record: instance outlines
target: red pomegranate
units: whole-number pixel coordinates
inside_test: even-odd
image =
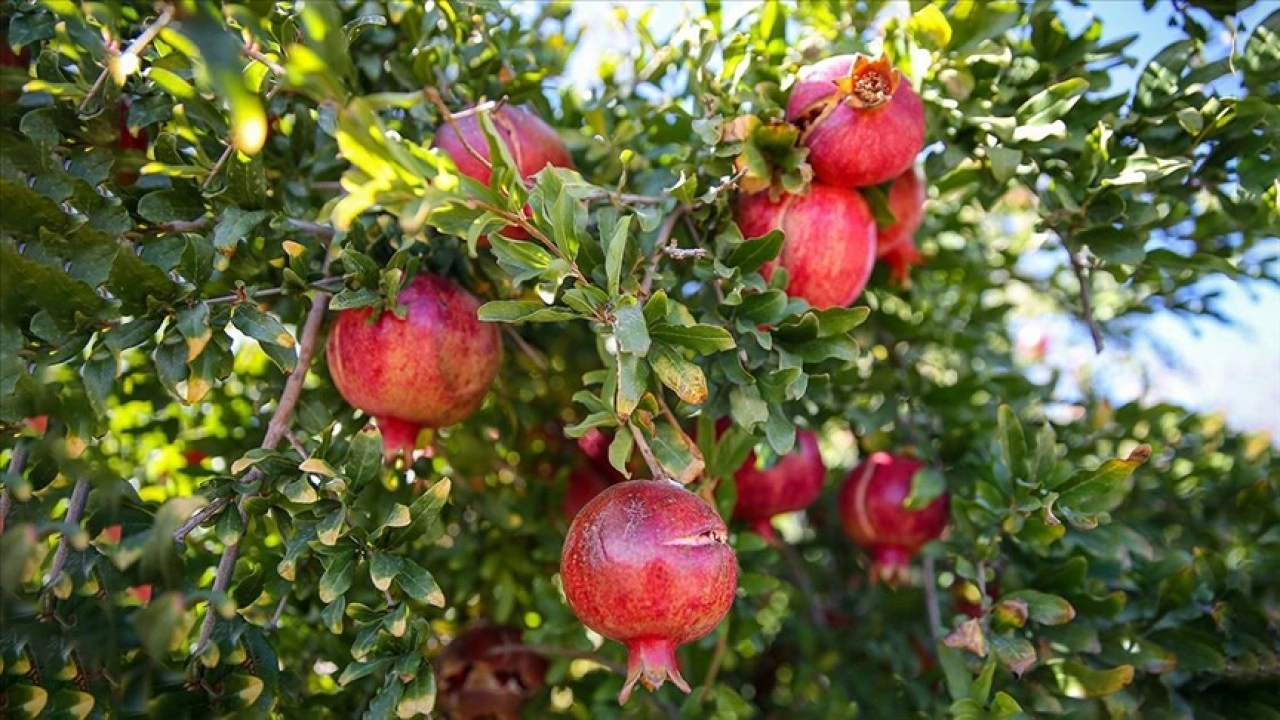
[[[924,143],[924,107],[918,95],[883,55],[877,61],[862,55],[842,55],[829,58],[801,70],[786,109],[786,119],[802,127],[802,143],[810,149],[809,161],[819,182],[844,188],[869,186],[889,181],[908,170]]]
[[[839,492],[838,505],[843,529],[853,541],[872,553],[872,578],[892,585],[907,578],[911,557],[926,543],[940,537],[946,527],[948,516],[948,497],[945,492],[921,510],[909,510],[903,504],[910,493],[913,477],[924,465],[914,459],[878,452],[854,469]]]
[[[572,520],[587,503],[608,487],[614,478],[600,475],[592,465],[577,467],[571,471],[561,503],[561,513],[568,520]]]
[[[629,647],[628,674],[618,700],[624,704],[638,681],[653,691],[668,679],[687,693],[691,689],[679,672],[675,648],[702,637],[716,627],[730,609],[736,589],[738,571],[735,554],[728,545],[726,524],[709,504],[672,481],[644,480],[614,484],[585,506],[572,523],[562,551],[561,574],[565,595],[576,616],[589,628]]]
[[[779,227],[787,237],[778,260],[788,272],[787,294],[806,299],[815,309],[849,305],[863,290],[874,266],[877,238],[874,218],[865,200],[855,191],[814,184],[805,195],[782,194],[776,202],[765,192],[742,196],[739,201],[735,218],[745,238],[758,238]],[[766,279],[772,275],[773,262],[762,269]]]
[[[521,631],[514,627],[483,624],[467,630],[456,637],[434,663],[440,708],[450,720],[517,720],[521,706],[525,700],[543,686],[548,665],[545,659],[530,652],[519,650],[503,650],[503,646],[520,645]]]
[[[553,128],[532,112],[520,107],[504,105],[491,112],[495,128],[506,144],[522,178],[529,178],[549,165],[567,168],[573,167],[568,149]],[[473,114],[456,119],[455,125],[447,124],[437,130],[434,145],[447,154],[463,174],[485,184],[489,183],[492,170],[466,149],[468,145],[487,161],[490,161],[488,145],[477,116]],[[501,234],[513,239],[525,239],[529,237],[527,232],[518,227],[509,227]],[[531,211],[526,205],[525,211],[528,215]]]
[[[388,460],[400,452],[412,452],[421,429],[443,427],[465,420],[479,407],[499,369],[502,348],[496,326],[478,320],[479,300],[447,278],[420,273],[400,291],[398,300],[408,308],[404,320],[387,311],[371,322],[372,308],[339,311],[330,331],[326,349],[331,376],[340,393],[349,403],[376,419],[383,436]]]
[[[749,454],[745,463],[735,474],[737,498],[733,516],[749,523],[752,530],[771,542],[777,542],[770,520],[773,516],[806,508],[815,501],[822,491],[826,470],[819,451],[817,436],[812,431],[800,430],[796,436],[797,448],[770,468],[758,468],[755,453]]]
[[[890,266],[890,277],[893,282],[905,286],[909,284],[909,267],[920,263],[921,258],[914,243],[914,236],[923,219],[923,204],[925,200],[925,186],[923,180],[916,170],[912,169],[894,179],[888,193],[889,208],[895,218],[894,224],[878,230],[878,258]]]
[[[131,102],[127,97],[122,99],[119,109],[119,130],[118,149],[123,157],[127,158],[126,163],[127,167],[118,171],[116,175],[117,182],[122,185],[131,185],[138,180],[138,174],[135,169],[140,166],[136,158],[139,154],[144,162],[149,143],[149,134],[145,128],[139,128],[136,133],[131,130],[128,124],[128,113]]]

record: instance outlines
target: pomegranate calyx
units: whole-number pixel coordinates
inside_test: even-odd
[[[835,81],[837,87],[850,107],[867,110],[876,108],[886,104],[892,99],[901,81],[901,75],[897,69],[893,67],[885,53],[877,59],[873,60],[865,56],[858,56],[854,63],[848,76]]]
[[[873,548],[872,557],[871,578],[873,582],[881,582],[892,588],[909,580],[910,576],[910,565],[912,553],[901,547],[885,545]]]
[[[637,682],[641,682],[651,691],[659,689],[668,679],[685,693],[691,692],[691,688],[680,672],[675,654],[675,645],[669,640],[662,638],[639,638],[628,643],[629,656],[627,677],[619,696],[619,705],[625,704]]]
[[[392,462],[398,454],[402,454],[411,462],[418,447],[418,439],[423,428],[416,424],[392,417],[386,416],[375,418],[383,438],[384,450],[384,460],[388,463]]]

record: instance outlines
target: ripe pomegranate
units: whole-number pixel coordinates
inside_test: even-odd
[[[770,521],[774,515],[805,509],[816,500],[822,491],[826,470],[819,451],[817,436],[812,431],[800,430],[797,434],[797,448],[770,468],[757,467],[755,452],[750,453],[745,463],[735,474],[737,498],[733,516],[749,523],[752,530],[772,543],[778,542]]]
[[[479,720],[484,717],[500,720],[515,720],[524,701],[543,686],[548,665],[545,659],[528,651],[516,650],[501,650],[502,646],[520,645],[522,633],[516,627],[482,624],[467,630],[456,637],[434,663],[440,708],[450,720]]]
[[[925,188],[923,180],[916,170],[912,169],[894,179],[888,193],[888,205],[895,218],[894,224],[878,230],[877,257],[890,266],[890,277],[893,282],[905,286],[909,283],[909,267],[919,263],[921,258],[914,244],[914,236],[923,219],[923,204],[925,200]]]
[[[549,165],[567,168],[574,166],[568,150],[553,128],[532,112],[520,107],[504,105],[491,112],[495,128],[509,150],[522,178],[529,178]],[[452,124],[446,124],[437,131],[434,144],[451,158],[461,173],[487,185],[491,176],[491,168],[476,158],[466,147],[471,146],[486,161],[490,160],[488,144],[475,114],[459,118]],[[513,239],[527,239],[530,235],[519,227],[509,227],[501,234]],[[526,205],[525,214],[530,214],[530,208]]]
[[[479,300],[447,278],[420,274],[402,289],[397,300],[408,308],[403,321],[390,312],[384,312],[373,322],[370,307],[340,311],[330,331],[326,349],[331,376],[340,393],[349,403],[376,419],[383,436],[387,459],[400,452],[412,452],[421,429],[442,427],[458,423],[478,409],[500,366],[501,346],[498,328],[477,318]]]
[[[822,183],[846,188],[870,186],[888,181],[907,171],[924,144],[924,110],[922,100],[883,55],[877,61],[862,55],[842,55],[829,58],[802,69],[788,102],[785,117],[802,128],[802,142],[810,149],[809,160],[816,178]]]
[[[127,97],[122,99],[118,110],[119,120],[119,136],[117,145],[121,158],[125,159],[125,168],[117,170],[116,179],[120,185],[132,185],[139,179],[136,170],[141,164],[137,161],[139,155],[144,163],[149,142],[149,132],[144,128],[139,128],[136,133],[131,131],[128,124],[128,112],[131,102]]]
[[[856,191],[814,184],[805,195],[782,194],[776,202],[765,192],[743,196],[739,201],[736,216],[737,223],[746,239],[760,237],[777,228],[781,228],[786,237],[779,259],[766,265],[762,271],[766,278],[771,277],[773,265],[778,262],[788,271],[788,295],[805,298],[815,309],[849,305],[863,290],[874,266],[877,238],[874,218],[865,200]]]
[[[644,480],[613,484],[585,506],[572,523],[562,551],[561,575],[567,601],[578,618],[589,628],[629,647],[628,673],[618,701],[625,704],[638,681],[654,691],[668,679],[687,693],[691,689],[678,670],[675,647],[702,637],[716,627],[730,609],[736,589],[738,571],[735,554],[727,544],[726,524],[709,504],[672,481]]]
[[[878,452],[853,470],[839,492],[838,505],[843,529],[854,542],[870,551],[872,555],[872,578],[893,585],[907,578],[911,557],[926,543],[939,537],[945,529],[948,517],[948,497],[946,492],[921,510],[908,510],[903,504],[910,493],[913,477],[924,465],[914,459]]]

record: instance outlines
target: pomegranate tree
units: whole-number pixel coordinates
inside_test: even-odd
[[[925,188],[923,180],[914,168],[894,179],[888,193],[888,205],[895,218],[894,224],[879,229],[877,255],[880,260],[889,265],[891,280],[905,286],[909,281],[909,270],[912,265],[919,264],[921,258],[914,242],[914,235],[922,223]]]
[[[532,112],[520,107],[504,105],[489,113],[496,130],[508,149],[522,178],[528,179],[548,165],[569,168],[573,166],[569,151],[554,129]],[[487,185],[491,177],[489,148],[478,118],[474,113],[459,118],[437,130],[434,144],[451,158],[461,173]],[[517,227],[507,227],[502,234],[512,239],[525,239],[529,237],[526,231]]]
[[[628,647],[628,674],[618,700],[624,704],[638,681],[655,690],[668,679],[687,693],[691,689],[680,673],[675,653],[677,646],[701,638],[714,629],[729,611],[736,589],[738,570],[735,555],[727,543],[727,527],[711,505],[674,482],[663,480],[627,481],[611,486],[586,505],[575,517],[564,543],[560,568],[565,595],[575,615],[589,628]]]
[[[778,260],[765,266],[762,272],[768,279],[775,264],[780,263],[788,272],[787,294],[803,298],[816,308],[847,306],[860,294],[869,279],[875,260],[877,236],[873,214],[863,197],[857,191],[815,184],[803,195],[783,194],[775,201],[766,191],[741,197],[737,206],[736,220],[745,238],[758,238],[775,229],[782,229],[786,239]]]
[[[505,649],[504,646],[519,646],[522,640],[520,630],[515,627],[484,624],[470,628],[454,638],[434,663],[440,708],[450,720],[479,720],[489,718],[500,720],[515,720],[524,701],[544,685],[548,664],[545,659],[528,651]]]
[[[809,161],[816,177],[821,183],[847,188],[870,186],[889,181],[908,170],[924,144],[924,112],[922,100],[883,55],[877,61],[862,55],[840,55],[823,60],[801,70],[786,109],[786,118],[802,128],[802,143],[810,149]]]
[[[330,372],[337,389],[349,403],[374,418],[382,432],[387,458],[414,450],[421,429],[444,427],[462,421],[478,409],[499,368],[501,356],[500,336],[496,327],[478,319],[479,300],[447,278],[420,273],[401,290],[397,301],[408,309],[403,320],[387,310],[374,319],[370,307],[340,311],[329,333],[326,350]]]
[[[878,452],[854,469],[839,492],[838,505],[843,529],[854,542],[868,550],[872,556],[872,578],[892,585],[907,578],[911,558],[926,543],[940,537],[946,527],[948,516],[948,495],[944,493],[919,510],[906,508],[905,502],[910,494],[915,474],[924,467],[923,463],[910,458]]]
[[[737,498],[733,516],[747,522],[753,531],[772,542],[777,540],[770,521],[776,515],[805,509],[821,495],[826,469],[819,451],[817,436],[811,431],[799,430],[796,439],[797,447],[792,453],[784,457],[771,467],[765,468],[758,467],[755,453],[751,452],[743,465],[735,474]]]

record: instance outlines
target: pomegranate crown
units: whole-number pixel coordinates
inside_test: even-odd
[[[836,86],[844,96],[844,101],[855,109],[873,109],[888,103],[895,93],[901,81],[901,73],[890,63],[887,54],[883,54],[875,60],[863,55],[858,55],[848,75],[835,81]]]

